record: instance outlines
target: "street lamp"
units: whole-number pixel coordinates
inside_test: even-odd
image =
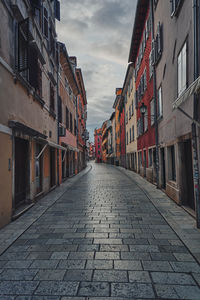
[[[144,116],[146,112],[147,108],[147,107],[143,102],[142,105],[140,107],[140,113]]]

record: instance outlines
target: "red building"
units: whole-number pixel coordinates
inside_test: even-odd
[[[155,107],[153,85],[153,71],[152,60],[155,54],[152,50],[152,34],[150,1],[144,0],[139,0],[137,5],[136,12],[135,22],[133,30],[132,38],[129,57],[129,63],[133,62],[135,70],[136,91],[135,98],[135,103],[137,110],[137,139],[138,161],[138,169],[141,175],[147,177],[151,181],[153,180],[155,167],[155,157],[156,153],[155,148],[155,121],[154,117],[155,113]],[[141,105],[147,109],[143,115],[140,111]]]
[[[95,129],[94,133],[95,149],[95,159],[97,163],[103,162],[102,161],[102,131],[100,127],[99,129]]]
[[[84,82],[81,69],[80,68],[76,68],[76,77],[79,89],[79,93],[77,97],[77,118],[78,136],[77,141],[78,139],[78,147],[79,151],[78,156],[78,171],[81,171],[86,165],[86,130],[87,110],[87,102],[86,93],[84,85]]]

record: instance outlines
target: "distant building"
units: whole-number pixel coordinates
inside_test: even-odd
[[[108,132],[107,128],[108,122],[107,120],[103,122],[102,127],[102,148],[101,146],[102,150],[102,162],[106,163],[107,162],[108,148]]]
[[[120,121],[120,106],[121,100],[122,88],[117,88],[115,94],[116,95],[115,100],[113,106],[113,107],[115,110],[115,136],[116,152],[115,163],[116,165],[120,165],[121,157],[121,144]]]
[[[101,163],[102,161],[102,130],[100,127],[99,129],[95,129],[94,132],[95,149],[95,160],[97,163]]]

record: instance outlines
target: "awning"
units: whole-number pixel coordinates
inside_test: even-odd
[[[59,149],[64,151],[68,150],[66,148],[58,144],[51,141],[49,141],[45,139],[41,138],[35,138],[35,140],[39,143],[46,144],[47,146],[47,144],[51,147]]]
[[[8,123],[9,127],[13,129],[17,130],[23,133],[32,137],[44,139],[45,143],[47,141],[45,140],[47,137],[47,136],[27,126],[22,123],[19,122],[15,120],[10,120]]]
[[[200,75],[183,93],[179,96],[173,104],[173,109],[176,109],[177,108],[188,99],[191,95],[196,94],[200,92]]]
[[[81,151],[79,149],[73,146],[63,143],[62,144],[66,149],[64,150],[68,150],[77,152]]]

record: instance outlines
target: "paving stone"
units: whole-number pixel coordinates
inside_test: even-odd
[[[176,260],[175,256],[171,253],[150,253],[151,259],[154,261],[176,261]]]
[[[151,283],[151,279],[149,273],[146,271],[128,271],[129,278],[129,282],[147,283]]]
[[[142,270],[141,262],[140,261],[126,260],[115,260],[114,263],[114,269],[123,270]]]
[[[94,296],[96,297],[109,296],[109,284],[104,282],[81,282],[79,290],[78,295],[83,296]]]
[[[113,260],[99,260],[95,259],[97,260],[87,260],[86,267],[86,269],[113,269]]]
[[[91,281],[92,279],[92,275],[93,271],[91,270],[71,270],[67,271],[65,275],[63,280],[70,281]]]
[[[172,262],[170,263],[172,267],[175,272],[187,272],[185,273],[191,272],[196,273],[200,273],[200,267],[197,263],[191,262]]]
[[[188,253],[188,249],[184,246],[170,245],[159,245],[161,246],[157,246],[159,247],[159,251],[161,252],[172,253]]]
[[[0,295],[32,295],[34,291],[37,287],[38,286],[38,282],[34,281],[1,281],[0,284]]]
[[[86,233],[86,237],[89,238],[95,238],[96,239],[101,238],[105,239],[103,238],[108,238],[108,233],[106,233],[106,229],[104,233],[96,233],[98,232],[92,233]]]
[[[62,259],[67,259],[69,255],[69,252],[54,252],[52,253],[50,258],[53,259],[59,260]]]
[[[194,285],[196,284],[191,275],[183,273],[161,272],[152,272],[151,274],[153,282],[157,284],[169,284],[180,285]]]
[[[94,273],[93,277],[93,281],[113,282],[128,282],[128,278],[127,273],[126,271],[110,270],[95,270]]]
[[[172,267],[171,267],[169,262],[163,261],[142,261],[142,263],[144,270],[151,271],[164,271],[168,272],[169,271],[173,271]]]
[[[195,262],[195,260],[191,254],[185,253],[173,253],[173,254],[177,261],[188,262]]]
[[[57,267],[59,269],[66,269],[64,270],[71,269],[84,269],[86,261],[87,260],[80,260],[76,259],[78,260],[60,260],[60,261]]]
[[[94,239],[94,244],[111,244],[115,245],[116,244],[122,244],[122,239],[111,239],[107,238],[109,239]]]
[[[139,252],[159,252],[159,250],[158,246],[154,245],[130,245],[130,251]]]
[[[48,259],[50,258],[52,253],[50,252],[30,252],[30,253],[27,257],[28,260],[43,259],[41,260]]]
[[[3,253],[0,257],[0,261],[12,260],[16,260],[16,253],[14,252],[7,252]],[[17,259],[20,260],[26,259],[28,255],[28,252],[20,252],[18,253],[17,254]]]
[[[39,271],[35,277],[34,280],[42,281],[43,280],[52,280],[54,281],[59,280],[63,280],[64,274],[65,274],[65,270],[50,269],[46,269],[44,270],[39,270]]]
[[[118,297],[122,297],[129,298],[133,299],[134,297],[137,298],[143,298],[152,299],[154,298],[154,294],[152,286],[150,284],[130,283],[112,283],[111,286],[111,296]]]
[[[45,269],[55,269],[57,266],[59,262],[59,260],[34,260],[32,264],[31,263],[30,268]]]
[[[71,245],[53,245],[49,246],[48,251],[55,252],[66,252],[73,251],[77,251],[78,245],[74,245],[70,244]]]
[[[105,259],[103,260],[110,259],[120,259],[120,257],[119,252],[96,252],[95,257],[95,259]]]
[[[9,261],[4,265],[2,266],[5,268],[12,268],[10,269],[19,268],[17,269],[21,268],[24,269],[28,268],[32,263],[32,260],[11,260],[13,261]]]
[[[78,282],[74,282],[58,281],[41,281],[37,289],[34,294],[37,295],[54,295],[75,296],[77,293],[78,288],[79,284]]]
[[[94,252],[89,252],[83,251],[85,252],[70,252],[68,259],[93,259],[94,257]]]
[[[124,260],[151,260],[151,258],[150,253],[134,252],[121,252],[121,259]]]
[[[199,287],[195,286],[191,286],[187,285],[183,286],[171,285],[155,285],[156,292],[159,298],[160,297],[162,299],[180,299],[199,300],[200,298],[200,291]]]
[[[77,251],[81,251],[80,252],[84,251],[88,252],[93,251],[99,251],[100,246],[98,244],[86,245],[82,244],[84,245],[79,245]]]
[[[120,251],[122,252],[125,251],[129,251],[129,249],[127,245],[106,245],[102,244],[101,246],[100,244],[100,251],[106,251],[104,252],[112,251],[110,252],[118,251],[116,252]]]
[[[36,270],[22,269],[5,269],[0,275],[0,280],[23,280],[21,281],[33,280],[33,279],[38,271],[36,268]]]
[[[149,243],[147,239],[130,239],[124,238],[123,241],[124,244],[137,245],[149,245]]]

